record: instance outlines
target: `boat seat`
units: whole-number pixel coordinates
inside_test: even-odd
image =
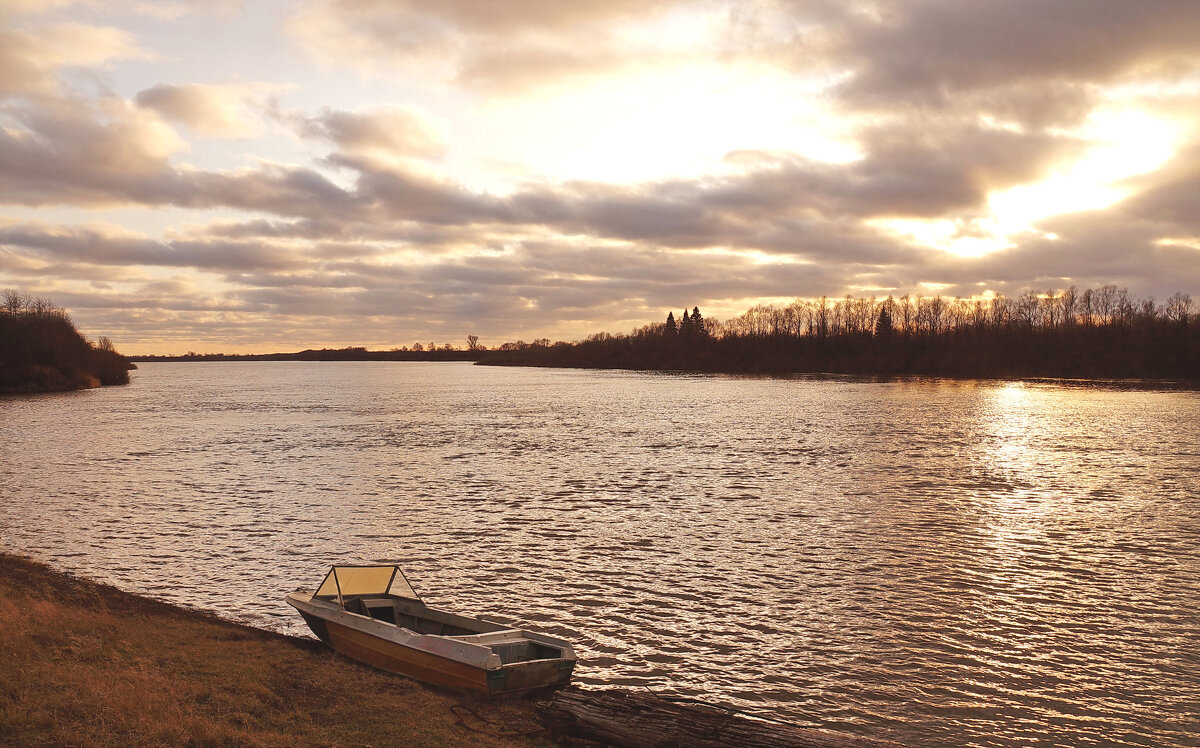
[[[395,623],[395,616],[393,604],[390,599],[362,599],[363,613],[377,620],[382,620],[389,623]]]
[[[488,632],[466,636],[459,636],[454,638],[478,644],[490,644],[517,641],[525,639],[526,637],[525,633],[518,629],[504,629],[496,631]]]

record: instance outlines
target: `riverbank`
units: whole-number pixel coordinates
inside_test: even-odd
[[[834,337],[737,334],[681,340],[652,327],[626,335],[594,336],[580,342],[522,346],[488,351],[477,361],[481,365],[680,372],[766,376],[825,374],[865,377],[934,377],[947,379],[1160,380],[1200,383],[1200,325],[1160,325],[1148,331],[1111,326],[1052,331],[1006,330],[982,332],[970,329],[945,333],[877,336],[867,333]]]
[[[699,702],[678,703],[626,689],[564,689],[547,700],[498,700],[432,688],[358,664],[334,654],[317,641],[273,633],[138,596],[59,572],[31,559],[0,553],[0,646],[7,655],[0,659],[0,745],[147,746],[156,745],[328,746],[417,745],[428,747],[521,747],[677,744],[721,748],[751,744],[788,748],[899,748],[894,744],[748,718]]]
[[[36,299],[11,291],[2,291],[0,295],[0,393],[32,393],[68,391],[129,383],[129,371],[137,367],[115,350],[111,341],[103,336],[93,345],[77,330],[66,311],[45,299]]]
[[[337,349],[307,349],[299,352],[259,354],[190,353],[181,355],[137,355],[128,357],[133,362],[247,362],[270,361],[310,361],[333,362],[358,361],[416,361],[431,362],[476,361],[483,355],[482,349],[472,350],[463,350],[448,348],[431,348],[427,350],[398,349],[379,351],[370,351],[362,347],[348,347]]]
[[[68,576],[31,560],[0,554],[0,668],[0,743],[8,745],[147,746],[151,745],[340,746],[383,745],[461,746],[550,746],[528,700],[494,701],[435,689],[362,666],[333,654],[318,642],[272,633],[128,594],[111,587]]]

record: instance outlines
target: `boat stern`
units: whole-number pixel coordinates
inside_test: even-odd
[[[493,696],[519,696],[538,691],[548,691],[567,686],[572,676],[575,660],[556,659],[506,665],[500,669],[487,671],[487,692]]]

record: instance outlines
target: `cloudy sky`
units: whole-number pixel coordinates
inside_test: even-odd
[[[627,0],[355,0],[261,1],[0,0],[0,286],[50,298],[68,309],[86,335],[109,335],[124,353],[274,351],[353,344],[377,348],[426,343],[578,338],[597,331],[627,331],[687,306],[724,319],[756,304],[817,296],[974,295],[1118,284],[1139,296],[1200,295],[1200,4],[1194,0],[776,0],[644,2]]]

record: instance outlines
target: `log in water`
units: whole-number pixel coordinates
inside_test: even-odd
[[[757,719],[696,701],[675,702],[653,694],[620,689],[585,689],[570,687],[557,692],[539,707],[542,719],[557,733],[626,748],[663,748],[671,746],[687,746],[691,748],[901,748],[897,743],[837,734],[829,731],[804,728],[786,722]]]

